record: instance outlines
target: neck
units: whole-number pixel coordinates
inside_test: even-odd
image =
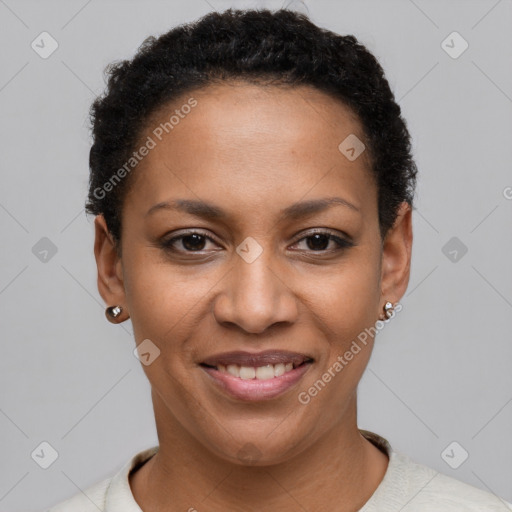
[[[384,477],[388,462],[387,456],[361,435],[357,427],[356,416],[356,396],[346,410],[339,424],[295,457],[278,464],[263,466],[246,466],[229,462],[220,458],[208,450],[182,428],[175,418],[168,415],[164,404],[154,403],[160,449],[146,464],[130,475],[130,483],[135,499],[143,510],[160,511],[207,510],[211,512],[230,510],[263,511],[278,510],[282,512],[302,510],[331,510],[341,512],[359,510],[369,499]]]

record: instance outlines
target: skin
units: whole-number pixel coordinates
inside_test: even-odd
[[[374,342],[370,337],[366,346],[305,406],[298,401],[298,395],[321,377],[364,329],[375,325],[387,300],[397,303],[405,292],[409,279],[412,241],[411,207],[403,202],[396,222],[383,241],[379,233],[376,184],[370,171],[367,151],[351,163],[337,147],[351,133],[365,140],[358,118],[344,104],[313,88],[264,87],[240,82],[227,82],[194,91],[157,113],[141,141],[193,95],[199,104],[140,162],[133,175],[134,184],[125,198],[122,214],[121,257],[101,215],[95,219],[95,253],[98,269],[98,288],[107,305],[123,305],[122,321],[130,316],[137,345],[148,338],[161,350],[159,357],[143,368],[150,382],[160,451],[129,478],[133,494],[143,511],[271,511],[356,511],[365,504],[382,481],[389,458],[361,435],[357,427],[357,386],[369,360]],[[249,402],[231,398],[214,387],[198,363],[211,355],[234,350],[258,351],[278,348],[308,354],[315,360],[300,382],[280,396],[267,401]],[[208,201],[227,211],[223,220],[198,218],[188,213],[162,208],[146,216],[153,204],[180,198]],[[280,211],[295,202],[337,196],[353,204],[359,211],[337,204],[307,218],[279,220]],[[337,243],[326,238],[320,250],[305,237],[315,227],[352,240],[354,245],[336,251]],[[175,253],[158,243],[193,227],[207,233],[214,241],[204,239],[184,245],[182,239],[174,243]],[[248,236],[254,238],[264,251],[250,264],[234,251]],[[239,454],[244,445],[257,454],[253,463],[242,460]]]

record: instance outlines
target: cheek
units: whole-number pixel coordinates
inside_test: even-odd
[[[357,335],[359,331],[376,321],[376,312],[380,298],[378,261],[373,253],[367,249],[357,248],[361,249],[356,252],[333,272],[315,276],[315,279],[309,278],[309,288],[308,300],[317,313],[321,313],[322,317],[339,339],[344,340],[351,336]]]
[[[132,280],[126,294],[130,296],[130,312],[137,340],[140,336],[164,340],[166,336],[172,337],[182,330],[196,314],[196,309],[200,307],[201,299],[207,295],[209,289],[205,280],[182,280],[175,277],[171,269],[162,265],[158,266],[145,265],[144,274]]]
[[[211,322],[211,314],[208,307],[208,300],[225,271],[205,267],[201,272],[200,267],[173,265],[166,261],[158,250],[145,248],[134,251],[126,257],[125,267],[126,271],[125,286],[126,298],[137,344],[146,339],[153,341],[161,349],[161,354],[173,364],[178,360],[173,356],[179,351],[182,360],[189,360],[181,356],[188,350],[188,342],[195,331],[201,331],[201,323]]]
[[[313,299],[325,323],[324,329],[329,343],[328,353],[323,365],[322,371],[326,379],[332,379],[331,393],[347,395],[352,392],[359,381],[368,363],[373,346],[372,328],[377,320],[378,303],[380,299],[378,253],[359,247],[359,253],[354,255],[332,280],[319,283],[323,286],[318,287],[317,296]]]

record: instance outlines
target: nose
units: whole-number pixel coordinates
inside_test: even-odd
[[[267,248],[257,259],[249,263],[237,255],[234,265],[222,281],[223,290],[216,297],[213,310],[217,322],[221,324],[234,324],[249,333],[257,334],[263,332],[275,324],[282,323],[292,324],[298,319],[298,308],[297,299],[292,290],[292,283],[287,281],[287,276],[279,273],[279,265],[272,261],[270,252]]]

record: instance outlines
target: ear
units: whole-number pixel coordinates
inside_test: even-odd
[[[95,236],[94,251],[98,273],[98,277],[97,281],[99,293],[104,300],[107,306],[120,305],[126,310],[126,305],[121,258],[119,256],[115,244],[106,224],[103,215],[97,215],[94,221],[95,229]]]
[[[382,254],[381,277],[381,287],[382,299],[384,302],[388,300],[394,304],[398,302],[404,294],[408,285],[410,274],[411,256],[413,236],[412,229],[412,210],[410,205],[406,202],[402,202],[399,208],[398,214],[394,224],[389,230],[383,242]]]

